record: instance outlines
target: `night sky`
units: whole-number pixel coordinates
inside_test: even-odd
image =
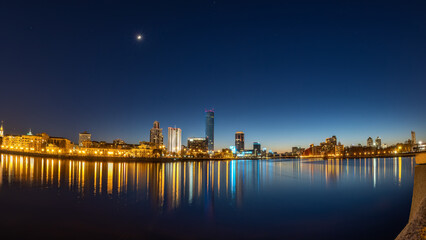
[[[426,1],[320,1],[249,1],[198,1],[143,1],[139,3],[80,1],[1,1],[0,6],[0,119],[5,121],[6,134],[24,134],[31,128],[34,133],[45,132],[53,136],[64,136],[76,142],[79,133],[86,130],[92,133],[92,139],[111,141],[117,137],[131,143],[149,140],[149,130],[155,120],[159,121],[166,137],[169,125],[182,128],[184,144],[188,136],[203,137],[205,129],[204,109],[215,108],[215,149],[234,145],[234,132],[242,131],[246,132],[246,148],[251,148],[252,141],[260,141],[263,146],[279,152],[289,150],[293,146],[309,146],[335,134],[344,145],[365,143],[367,138],[380,136],[383,143],[391,144],[409,139],[411,130],[416,131],[418,140],[426,140],[426,93]],[[143,34],[143,41],[137,41],[137,34]]]

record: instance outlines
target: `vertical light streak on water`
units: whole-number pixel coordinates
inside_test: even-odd
[[[159,165],[157,164],[148,164],[145,169],[146,169],[146,174],[147,178],[146,185],[146,192],[147,192],[146,196],[149,197],[150,185],[149,186],[150,180],[149,182],[150,176],[150,170]],[[143,170],[143,168],[140,169]],[[155,177],[155,174],[154,175]]]
[[[78,185],[79,192],[82,192],[82,163],[83,162],[79,161],[78,166],[78,181],[79,187]]]
[[[172,179],[172,201],[171,205],[173,208],[173,203],[175,203],[176,192],[175,192],[176,190],[175,185],[176,187],[176,163],[175,161],[172,165],[172,177],[171,175]]]
[[[50,171],[51,173],[50,168],[50,162],[47,158],[46,160],[46,165],[45,172],[46,180],[46,184],[50,184],[51,183],[50,174],[51,176]]]
[[[0,171],[0,188],[2,187],[3,181],[3,171],[4,165],[3,167],[4,161],[4,156],[5,155],[1,154]]]
[[[164,204],[164,199],[165,183],[165,179],[164,181],[165,175],[165,165],[166,164],[162,163],[161,168],[161,196],[161,206],[165,205]]]
[[[347,157],[346,160],[346,176],[349,176],[349,165]],[[354,163],[354,167],[355,169],[356,162],[355,160]]]
[[[209,190],[210,176],[210,170],[211,172],[210,166],[210,162],[207,162],[206,165],[207,165],[206,178],[206,192],[204,193],[208,194]]]
[[[397,177],[397,164],[398,166],[397,162],[397,159],[398,158],[394,157],[394,178],[396,181]]]
[[[401,167],[402,163],[402,159],[400,156],[398,159],[398,173],[399,171],[398,178],[398,183],[400,187],[401,185],[401,171],[402,165]]]
[[[220,166],[221,162],[219,160],[218,164],[217,169],[218,167],[217,174],[218,172],[217,183],[217,192],[219,198],[220,196],[220,179],[221,181],[220,174],[221,170]]]
[[[97,177],[98,177],[97,170],[97,162],[95,162],[94,167],[94,179],[93,194],[96,195],[97,193],[97,182],[98,184]]]
[[[228,190],[229,182],[229,161],[227,161],[226,164],[226,196],[228,196],[228,194],[229,188]]]
[[[58,163],[58,180],[57,185],[59,189],[60,185],[61,180],[60,182],[61,174],[61,160],[59,160]]]
[[[129,175],[128,171],[129,167],[129,163],[124,163],[124,169],[125,173],[124,174],[125,178],[124,179],[124,192],[127,193],[127,188],[129,187],[128,184],[129,178],[128,180]]]
[[[180,202],[179,203],[180,199],[180,180],[181,182],[180,175],[180,168],[181,170],[180,165],[182,164],[178,163],[176,165],[176,199],[175,197],[176,201],[175,207],[177,208],[179,206]]]
[[[13,160],[12,156],[10,156],[8,168],[8,182],[10,185],[12,178],[13,170],[12,168],[13,164]]]
[[[381,159],[377,158],[377,179],[379,182],[380,178],[380,168],[381,170],[380,165],[380,160]]]
[[[102,176],[103,164],[101,161],[99,169],[99,191],[101,195],[102,193]]]
[[[236,181],[235,178],[236,177],[235,170],[235,161],[232,161],[231,166],[231,195],[232,199],[234,199],[235,189],[236,191],[235,182]]]
[[[185,199],[186,195],[186,172],[187,164],[189,163],[182,163],[182,164],[184,168],[183,179],[183,183],[182,190],[183,196],[182,200],[183,202],[186,198]]]
[[[42,159],[41,174],[41,183],[43,186],[44,174],[44,159]]]
[[[214,188],[215,184],[214,186],[215,180],[215,164],[216,166],[215,162],[212,162],[212,166],[211,170],[212,174],[210,175],[212,175],[211,180],[211,190],[214,191]]]
[[[189,163],[189,192],[188,203],[191,204],[192,204],[193,198],[192,200],[193,196],[193,163]]]
[[[52,158],[51,161],[50,168],[51,174],[50,172],[51,178],[50,182],[53,184],[54,180],[54,162]]]
[[[19,178],[20,182],[22,182],[23,174],[23,157],[20,157],[19,170]]]
[[[107,166],[107,173],[108,171],[107,180],[107,192],[108,194],[112,194],[113,184],[113,163],[108,163]]]
[[[386,158],[383,158],[383,169],[384,167],[383,172],[383,178],[386,179]]]
[[[69,165],[69,170],[68,179],[69,177],[68,181],[69,189],[71,189],[72,174],[72,163],[70,160]]]
[[[201,194],[201,187],[202,181],[201,183],[202,177],[201,169],[201,165],[198,161],[197,165],[198,165],[197,179],[198,177],[197,185],[198,183],[197,195],[198,193],[198,198],[200,198]]]
[[[376,170],[377,166],[376,167],[377,163],[377,159],[375,157],[373,160],[373,184],[375,189],[376,185],[376,178],[377,168]]]
[[[328,165],[326,162],[325,167],[325,172],[324,170],[325,174],[325,185],[328,186]]]
[[[118,177],[117,182],[118,182],[117,186],[118,184],[117,191],[118,195],[120,195],[122,188],[121,190],[122,185],[121,187],[122,183],[122,163],[119,163],[118,166]]]
[[[364,179],[364,181],[367,181],[369,176],[368,168],[367,163],[365,159],[364,160],[360,158],[361,164],[363,163]]]
[[[30,158],[30,184],[32,185],[34,181],[34,158]]]

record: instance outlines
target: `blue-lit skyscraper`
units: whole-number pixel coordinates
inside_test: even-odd
[[[211,110],[206,110],[206,136],[208,148],[208,151],[214,151],[214,111],[213,109]]]

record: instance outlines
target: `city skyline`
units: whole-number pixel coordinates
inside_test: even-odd
[[[116,136],[111,139],[107,139],[91,138],[93,132],[84,131],[77,133],[77,138],[65,136],[60,136],[69,139],[77,145],[82,146],[82,136],[89,135],[85,139],[97,141],[113,142],[117,140],[123,141],[129,144],[135,144],[139,142],[150,142],[158,145],[162,145],[152,139],[153,133],[156,129],[160,130],[159,134],[161,135],[160,142],[163,142],[163,137],[162,135],[159,121],[154,121],[154,127],[149,130],[148,139],[140,139],[135,142],[130,142],[121,137]],[[383,145],[390,146],[399,143],[403,143],[408,139],[415,143],[421,142],[421,140],[417,141],[417,135],[415,131],[411,131],[407,137],[399,139],[394,142],[382,142],[381,136],[373,137],[369,136],[364,138],[364,140],[357,143],[346,144],[340,137],[338,142],[345,146],[355,146],[360,145],[370,147],[380,147]],[[271,148],[259,141],[246,141],[245,139],[245,132],[239,131],[235,131],[233,134],[233,144],[215,149],[215,151],[222,149],[227,149],[231,147],[236,147],[238,151],[237,142],[237,135],[242,135],[242,151],[245,148],[244,143],[246,142],[250,146],[255,143],[260,144],[268,149],[278,153],[291,152],[293,147],[304,148],[312,144],[318,144],[322,142],[325,137],[317,142],[312,141],[308,144],[304,145],[298,145],[294,144],[282,151]],[[170,130],[179,130],[179,142],[181,142],[181,146],[185,146],[186,140],[192,139],[200,139],[202,138],[192,136],[188,137],[182,134],[181,128],[172,127],[168,127],[168,136],[164,140],[164,145],[168,147],[170,144],[169,138],[170,134],[169,135]],[[1,122],[0,132],[5,135],[23,135],[28,134],[28,132],[16,133],[9,133],[3,129],[3,121]],[[36,132],[36,134],[46,133],[46,131],[39,131],[41,132]],[[251,137],[254,139],[259,139],[262,137]],[[31,133],[31,128],[29,128],[29,132]],[[333,135],[334,138],[337,135]],[[207,138],[203,138],[207,141]]]
[[[3,238],[30,239],[262,239],[309,239],[352,240],[421,238],[425,236],[426,182],[426,117],[424,91],[426,84],[426,0],[402,1],[369,0],[365,1],[311,0],[261,1],[257,0],[137,1],[42,1],[14,0],[0,2],[0,203],[5,206],[0,222]]]
[[[149,128],[156,119],[164,126],[179,126],[183,131],[183,139],[194,136],[205,136],[205,121],[202,109],[215,108],[215,150],[233,145],[235,131],[245,131],[247,142],[258,142],[276,151],[289,151],[292,146],[304,146],[318,142],[330,135],[338,135],[345,145],[364,143],[366,136],[381,136],[383,143],[391,144],[407,138],[406,133],[412,130],[416,131],[419,139],[426,137],[426,113],[422,108],[426,57],[425,48],[426,38],[421,23],[426,21],[423,11],[426,3],[400,6],[375,0],[369,4],[297,3],[264,3],[260,9],[256,1],[228,2],[167,3],[143,2],[129,6],[76,2],[71,11],[57,2],[47,6],[29,2],[23,5],[16,1],[6,3],[0,11],[5,20],[0,23],[4,33],[0,40],[2,89],[8,89],[0,94],[0,119],[4,120],[10,133],[26,133],[30,127],[35,132],[45,131],[57,136],[66,136],[76,141],[77,133],[87,130],[93,133],[94,138],[110,141],[119,137],[130,143],[149,139]]]

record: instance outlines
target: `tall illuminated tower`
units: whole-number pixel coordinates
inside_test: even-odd
[[[172,153],[180,153],[181,149],[181,136],[182,132],[180,128],[175,128],[169,127],[168,130],[168,151]]]
[[[214,110],[212,109],[210,110],[206,110],[206,126],[205,133],[207,141],[208,151],[214,151]]]

